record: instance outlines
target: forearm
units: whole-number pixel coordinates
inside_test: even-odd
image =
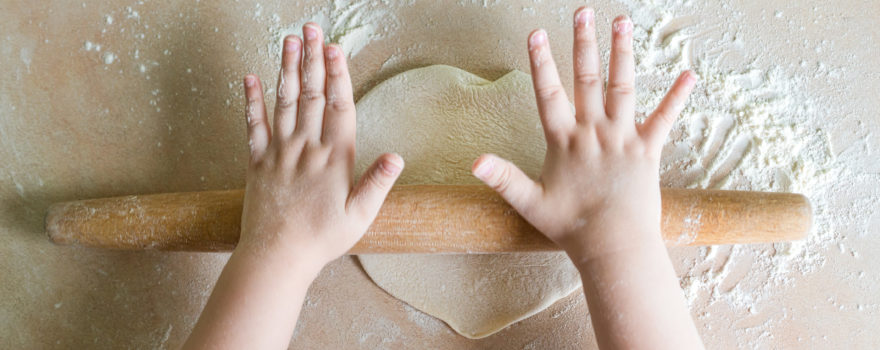
[[[627,246],[619,245],[614,249],[610,249],[603,254],[587,258],[580,258],[576,263],[581,275],[592,321],[600,349],[697,349],[703,347],[690,315],[681,289],[665,247],[658,232],[632,235]]]
[[[309,286],[320,271],[322,266],[305,260],[301,261],[278,254],[266,254],[258,255],[251,251],[236,251],[231,257],[220,276],[216,285],[184,349],[241,349],[245,348],[264,349],[283,349],[288,347],[304,299]]]

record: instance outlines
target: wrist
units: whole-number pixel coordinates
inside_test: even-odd
[[[234,260],[239,261],[246,265],[252,266],[252,268],[273,273],[282,276],[297,277],[297,279],[305,278],[310,281],[316,278],[328,261],[309,253],[307,249],[284,249],[278,245],[260,244],[254,244],[254,242],[240,243],[234,250],[230,261]]]
[[[578,266],[612,258],[626,257],[643,254],[659,250],[665,252],[665,246],[660,233],[659,227],[636,227],[624,224],[616,225],[596,225],[583,228],[565,235],[558,243],[564,249],[571,260]]]

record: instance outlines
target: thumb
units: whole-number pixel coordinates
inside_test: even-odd
[[[404,166],[404,161],[398,154],[387,153],[380,156],[365,172],[361,177],[349,196],[349,212],[353,211],[359,215],[372,221],[376,216],[384,201],[388,193],[399,176]]]
[[[473,174],[487,185],[495,190],[515,209],[522,214],[525,209],[530,205],[541,191],[541,186],[527,176],[523,171],[510,162],[492,154],[483,154],[474,163],[472,169]]]

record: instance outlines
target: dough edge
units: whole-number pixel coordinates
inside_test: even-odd
[[[370,273],[367,266],[373,263],[363,261],[379,255],[369,255],[367,256],[358,256],[358,260],[369,278],[379,287],[392,296],[418,311],[439,319],[448,325],[459,334],[470,339],[479,339],[487,337],[504,329],[509,326],[539,313],[560,300],[568,296],[581,287],[580,280],[568,288],[549,293],[542,298],[535,300],[540,302],[517,317],[504,319],[496,323],[488,324],[475,332],[465,328],[454,319],[445,319],[408,302],[405,297],[391,288],[387,288]],[[506,80],[526,79],[530,82],[531,78],[527,73],[514,69],[495,80],[491,81],[464,70],[451,66],[438,64],[415,68],[401,72],[381,82],[367,92],[358,102],[358,111],[361,102],[370,99],[373,95],[381,93],[384,85],[389,84],[406,83],[409,76],[418,76],[431,75],[433,71],[445,74],[441,78],[447,80],[458,79],[457,83],[463,87],[470,86],[480,86],[500,83]]]

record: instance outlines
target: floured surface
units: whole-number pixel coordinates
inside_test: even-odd
[[[482,153],[494,153],[513,161],[534,177],[539,173],[546,149],[528,74],[513,71],[492,82],[451,66],[436,65],[407,71],[382,82],[358,101],[358,152],[356,169],[361,173],[383,152],[397,152],[408,162],[398,184],[465,184],[479,182],[470,174],[471,164]],[[513,323],[540,311],[581,286],[578,272],[563,252],[546,253],[466,255],[362,255],[357,257],[370,278],[392,295],[420,310],[443,320],[459,333],[469,338],[483,338]]]
[[[225,255],[146,252],[108,252],[50,245],[43,234],[42,217],[50,202],[128,194],[242,188],[247,152],[240,77],[251,71],[260,75],[272,91],[278,67],[277,53],[270,50],[284,31],[310,18],[348,22],[334,31],[368,39],[350,59],[356,98],[396,73],[433,64],[448,64],[494,81],[513,69],[528,71],[525,37],[533,27],[546,27],[565,85],[571,92],[571,15],[579,4],[544,1],[448,1],[387,4],[363,1],[267,1],[255,3],[160,0],[96,2],[8,2],[0,13],[0,115],[0,291],[0,322],[15,325],[0,332],[3,348],[178,348],[188,334],[225,260]],[[646,111],[684,64],[699,71],[702,84],[690,104],[710,111],[702,124],[696,110],[688,110],[671,137],[680,144],[666,148],[666,159],[681,161],[663,169],[664,185],[804,191],[815,201],[816,231],[804,243],[672,249],[673,259],[707,348],[880,348],[880,283],[880,216],[877,212],[880,165],[876,162],[880,81],[878,35],[880,4],[861,1],[738,2],[659,0],[591,3],[597,10],[600,49],[607,53],[611,18],[632,10],[639,44],[650,38],[653,43],[637,49],[640,111]],[[582,293],[575,292],[543,311],[486,338],[470,341],[440,322],[394,299],[369,280],[354,258],[344,258],[329,265],[312,287],[293,343],[295,348],[489,348],[518,349],[585,348],[594,345]],[[742,138],[754,143],[746,153],[737,152]],[[761,91],[776,93],[784,98],[763,101]],[[771,83],[737,91],[762,78]],[[716,140],[703,147],[704,132]],[[344,30],[359,25],[368,31]]]

